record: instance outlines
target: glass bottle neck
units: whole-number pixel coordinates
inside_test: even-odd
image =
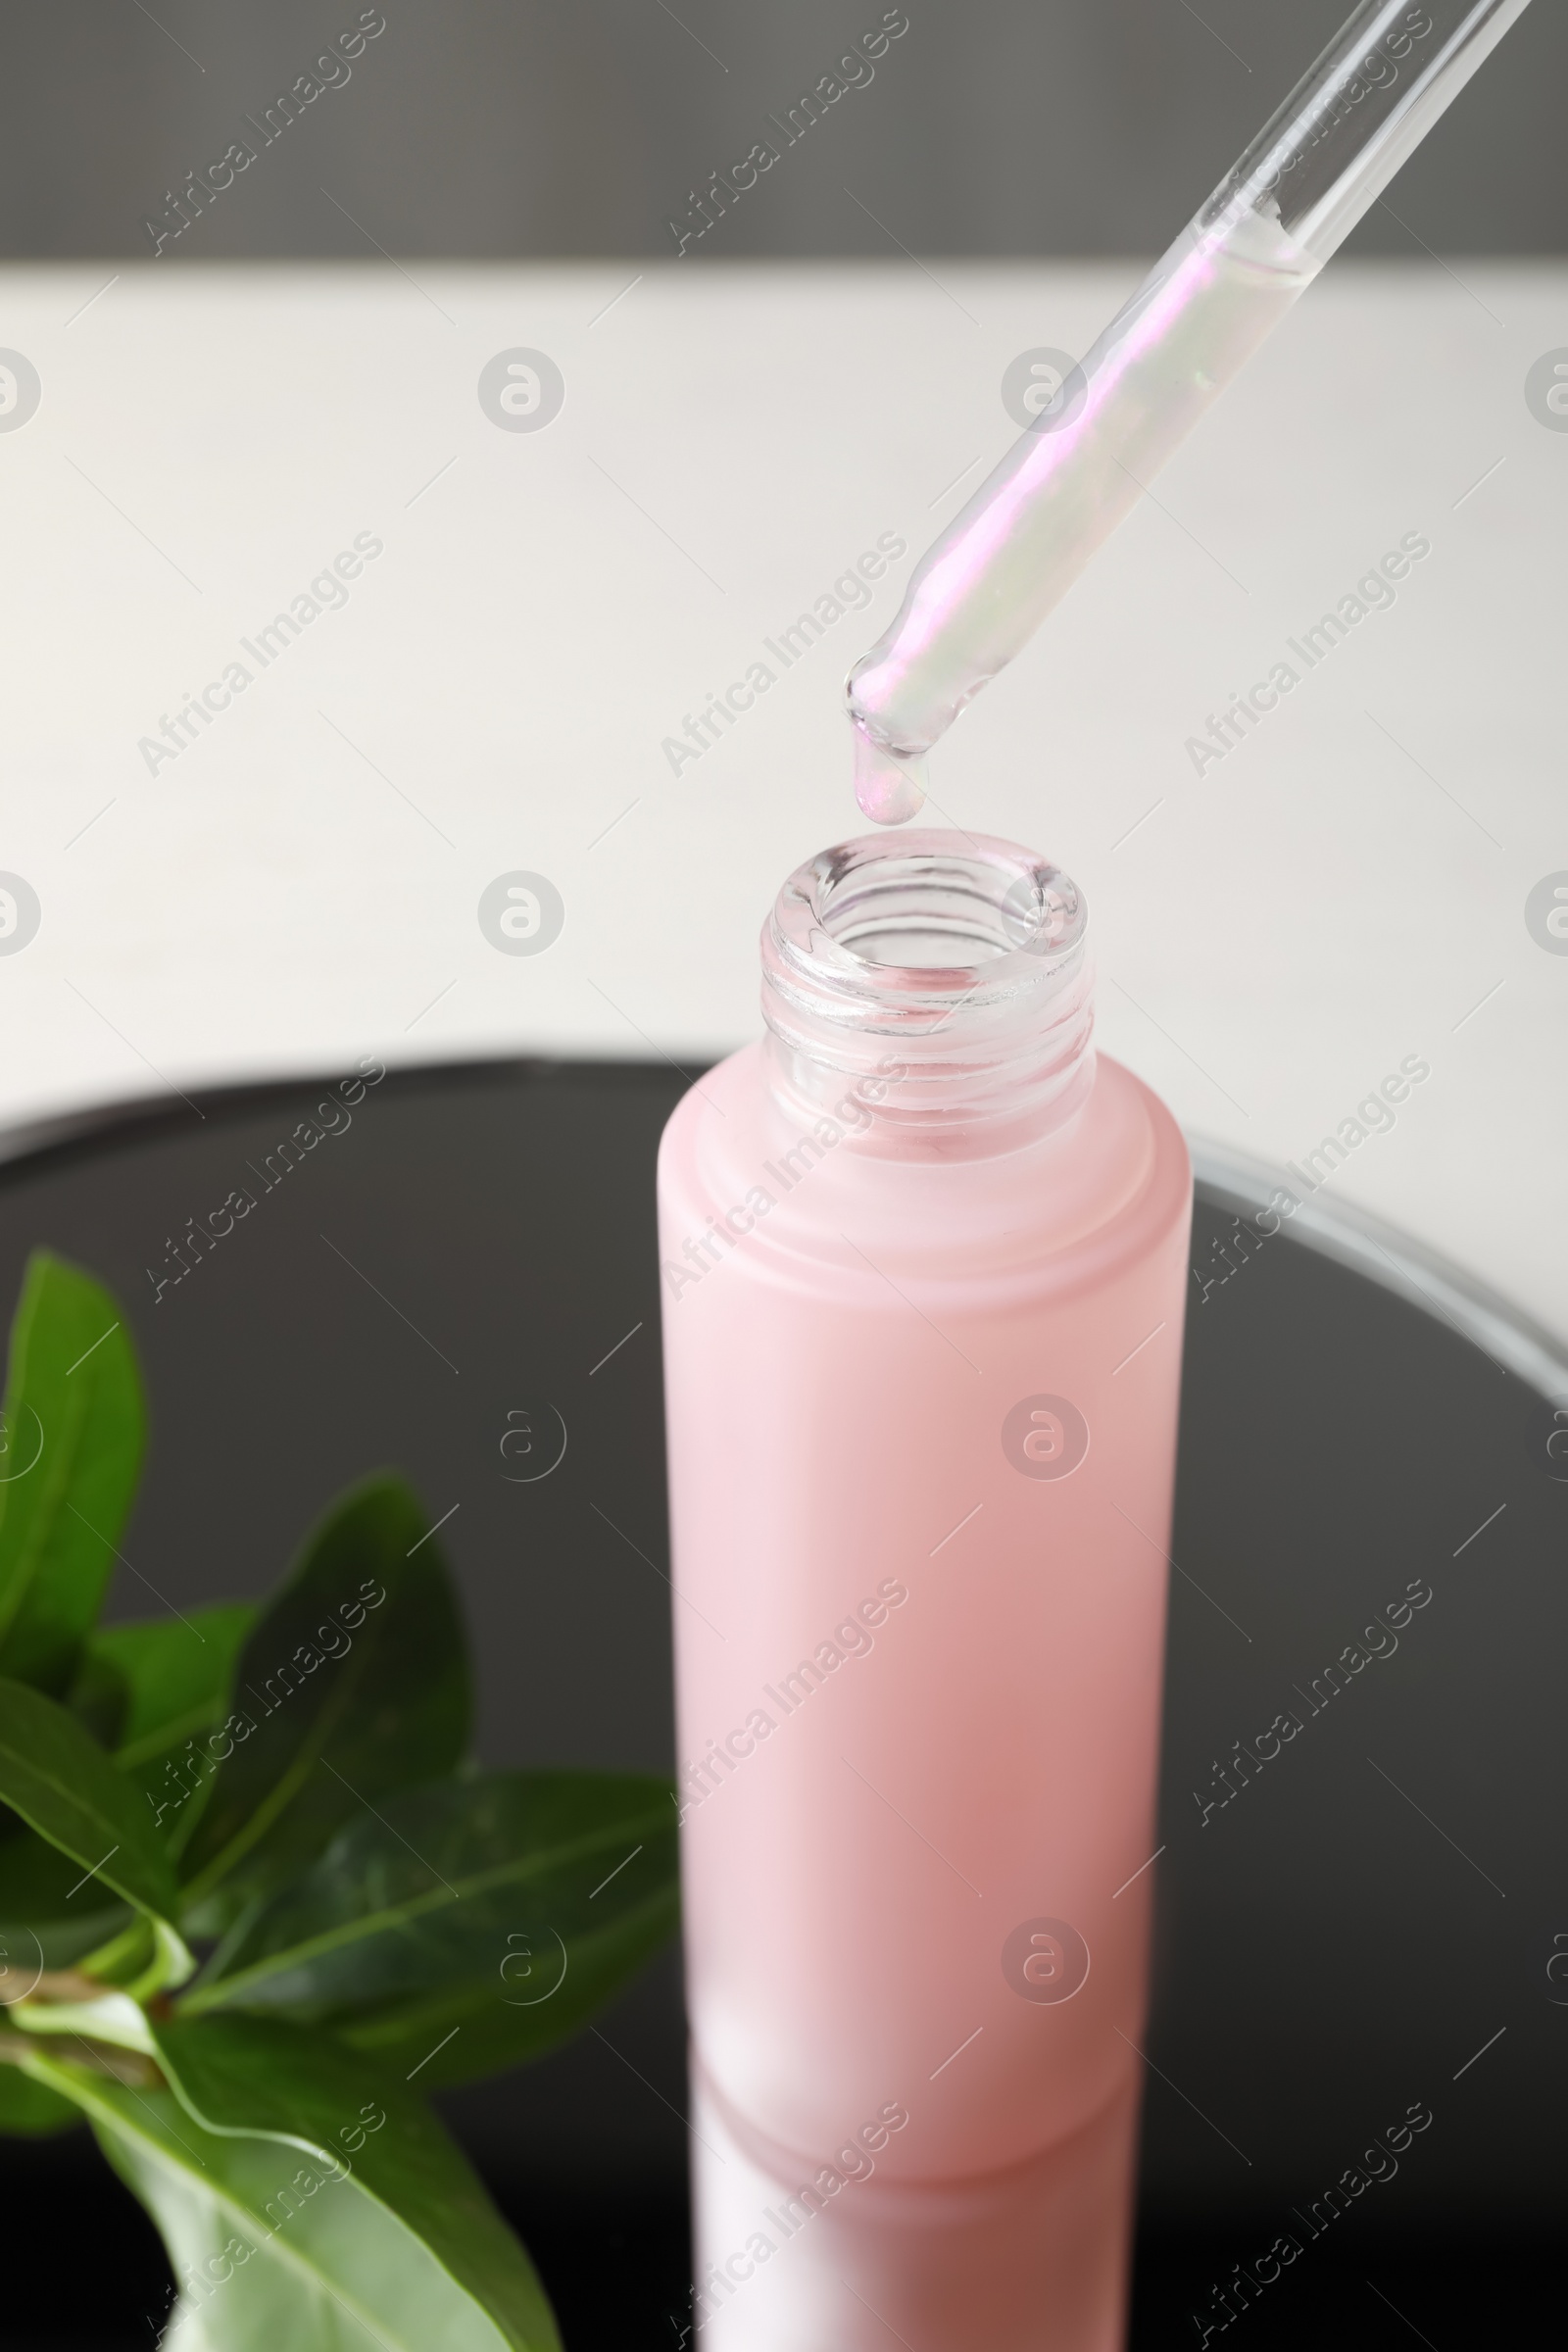
[[[1064,1122],[1085,1099],[1092,1079],[1092,981],[1085,902],[1071,879],[1028,850],[993,837],[921,830],[862,837],[823,853],[790,875],[762,931],[762,997],[772,1091],[793,1117],[845,1117],[859,1150],[899,1157],[983,1156],[1017,1148]]]

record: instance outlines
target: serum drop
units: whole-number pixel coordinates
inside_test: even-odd
[[[1070,880],[1030,852],[1001,840],[918,831],[857,840],[812,859],[786,882],[762,934],[763,1040],[730,1057],[685,1096],[664,1133],[660,1182],[698,2257],[695,2323],[720,2352],[1113,2352],[1122,2343],[1147,1964],[1165,1594],[1191,1186],[1180,1131],[1142,1082],[1094,1051],[1086,906]]]

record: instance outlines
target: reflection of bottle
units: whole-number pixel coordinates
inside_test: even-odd
[[[663,1139],[661,1204],[699,2244],[698,2318],[718,2352],[877,2352],[901,2337],[915,2352],[1109,2352],[1121,2340],[1150,1887],[1165,1579],[1191,1186],[1184,1147],[1169,1114],[1128,1071],[1093,1055],[1084,906],[1066,877],[1007,843],[922,832],[850,843],[787,883],[762,940],[766,1040],[731,1057],[684,1098]]]

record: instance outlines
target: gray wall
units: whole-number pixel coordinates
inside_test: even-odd
[[[413,256],[648,255],[673,250],[664,222],[710,171],[727,167],[883,13],[883,0],[380,0],[385,24],[339,87],[324,92],[164,258],[361,257],[379,246]],[[899,244],[930,254],[1129,254],[1158,249],[1214,184],[1341,21],[1349,0],[904,0],[908,25],[874,71],[703,243],[714,255],[895,256]],[[150,250],[141,222],[190,169],[201,171],[361,13],[357,0],[56,0],[7,12],[0,120],[0,251],[11,257],[129,256]],[[1522,21],[1391,192],[1403,223],[1378,209],[1356,236],[1361,251],[1560,253],[1568,246],[1568,175],[1562,169],[1561,106],[1568,79],[1568,10],[1543,0]]]

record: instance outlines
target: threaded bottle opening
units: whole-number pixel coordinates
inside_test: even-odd
[[[785,882],[761,935],[762,1011],[770,1034],[775,1088],[794,1109],[824,1110],[849,1081],[887,1080],[866,1143],[877,1150],[987,1151],[1004,1149],[1069,1114],[1087,1089],[1091,1068],[1092,996],[1085,903],[1072,880],[1032,851],[997,838],[927,830],[862,837],[820,854]]]

